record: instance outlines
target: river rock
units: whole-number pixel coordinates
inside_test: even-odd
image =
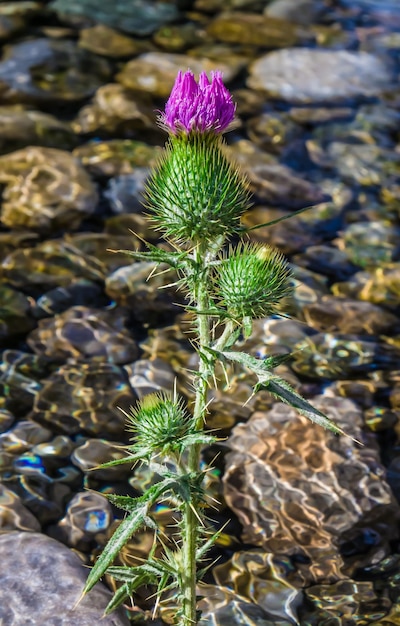
[[[179,16],[179,9],[171,2],[160,2],[152,0],[103,0],[100,4],[95,0],[56,0],[51,3],[52,8],[58,13],[61,19],[72,19],[73,23],[78,20],[87,21],[87,17],[95,23],[102,23],[125,32],[141,36],[149,35],[166,23],[176,20]]]
[[[74,306],[53,317],[40,320],[37,328],[29,334],[27,341],[34,352],[45,355],[57,361],[61,361],[65,358],[81,360],[102,361],[119,364],[133,361],[138,355],[138,348],[135,342],[124,327],[124,315],[121,311],[96,309],[82,306]]]
[[[2,153],[9,152],[31,145],[53,147],[61,149],[68,149],[76,145],[76,139],[73,134],[72,130],[67,123],[61,121],[52,115],[33,110],[26,110],[20,105],[12,106],[0,106],[0,150]]]
[[[76,159],[68,152],[51,148],[30,146],[0,158],[0,183],[7,185],[3,193],[1,221],[7,227],[18,229],[30,229],[35,232],[46,233],[62,228],[75,228],[79,226],[83,218],[94,212],[98,198],[96,190],[88,175]]]
[[[95,177],[115,177],[131,173],[137,168],[143,168],[155,165],[161,154],[161,148],[157,146],[151,146],[141,141],[117,139],[112,139],[107,141],[94,140],[80,146],[73,151],[74,156],[79,159],[83,166]],[[125,232],[129,232],[127,228]]]
[[[129,626],[129,621],[122,610],[118,610],[110,616],[103,617],[104,610],[111,597],[111,593],[100,583],[76,605],[87,578],[87,571],[78,556],[57,541],[38,533],[10,532],[0,535],[0,551],[2,566],[0,577],[0,622],[9,626],[72,626],[92,626],[97,623],[107,626]]]
[[[243,524],[243,540],[280,556],[296,555],[296,567],[307,582],[331,582],[351,576],[351,569],[356,566],[355,560],[347,557],[341,549],[348,542],[359,541],[357,553],[365,559],[367,553],[379,552],[381,558],[390,552],[389,541],[397,532],[399,508],[384,477],[384,468],[380,465],[378,447],[371,435],[364,447],[357,446],[349,437],[338,437],[311,423],[283,404],[275,404],[269,412],[255,412],[247,423],[236,425],[228,442],[231,452],[226,456],[225,497]],[[312,404],[331,418],[351,436],[361,437],[362,413],[351,400],[326,395],[314,398]],[[368,545],[367,535],[362,532],[371,526],[378,530],[373,545]]]
[[[2,262],[0,268],[1,274],[12,285],[16,287],[22,287],[24,291],[36,297],[42,296],[43,292],[58,287],[69,287],[75,279],[86,279],[96,282],[104,281],[105,269],[102,263],[95,258],[84,254],[68,242],[61,239],[44,241],[36,247],[22,247],[11,252]]]
[[[0,65],[0,99],[7,102],[43,102],[76,101],[90,96],[109,77],[109,66],[107,61],[85,50],[79,49],[73,40],[55,40],[40,38],[20,42],[6,47],[4,55]]]
[[[247,81],[248,86],[252,89],[264,91],[269,97],[295,103],[317,103],[326,102],[335,103],[352,99],[361,99],[375,96],[389,88],[391,81],[391,73],[383,61],[377,57],[365,52],[351,52],[344,50],[331,50],[288,48],[271,52],[257,59],[250,67],[250,75]]]
[[[112,58],[130,57],[142,52],[140,44],[131,38],[103,24],[99,24],[90,28],[85,28],[80,31],[79,43],[79,47],[88,50],[97,54]]]
[[[3,533],[10,530],[33,531],[40,531],[40,524],[33,514],[23,505],[20,498],[11,490],[0,484],[0,531]]]
[[[240,68],[239,64],[231,68],[227,63],[207,58],[194,58],[188,55],[167,53],[151,52],[142,55],[128,62],[117,75],[117,79],[126,89],[149,94],[158,98],[168,98],[179,70],[186,71],[189,67],[197,75],[203,71],[208,72],[218,70],[224,74],[224,83],[229,83],[236,75]]]
[[[140,132],[142,137],[144,132],[149,131],[154,133],[155,128],[156,115],[154,108],[146,99],[130,92],[121,85],[112,83],[104,85],[97,90],[92,102],[84,106],[78,113],[77,118],[71,122],[74,132],[81,134],[96,133],[108,133],[113,136],[120,135],[131,138]]]
[[[50,376],[43,381],[43,387],[35,397],[32,418],[36,421],[45,425],[50,425],[54,430],[70,435],[83,431],[94,437],[103,437],[123,441],[126,436],[125,429],[125,416],[121,409],[128,411],[130,406],[134,404],[137,398],[129,384],[127,372],[120,367],[110,363],[90,362],[92,363],[67,364],[59,368]]]
[[[208,34],[214,38],[225,43],[257,46],[270,49],[279,48],[283,48],[295,45],[301,41],[301,34],[295,25],[283,19],[249,13],[233,12],[231,13],[224,13],[216,18],[210,25],[207,30]]]
[[[324,10],[323,4],[318,0],[272,0],[264,10],[264,15],[287,20],[290,22],[305,26],[314,23],[317,18],[320,17]]]

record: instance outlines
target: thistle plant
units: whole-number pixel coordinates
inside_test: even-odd
[[[251,205],[247,179],[228,156],[223,136],[234,121],[235,105],[218,72],[212,73],[211,80],[202,72],[197,83],[192,72],[179,73],[159,123],[169,134],[164,152],[147,182],[146,205],[153,225],[170,245],[162,248],[149,244],[146,251],[123,251],[137,259],[170,265],[178,275],[177,286],[186,293],[187,310],[192,314],[199,369],[193,373],[194,403],[188,406],[176,392],[151,394],[143,398],[126,417],[133,437],[125,458],[104,464],[110,466],[122,463],[138,464],[146,462],[157,477],[156,481],[140,498],[106,494],[109,500],[127,513],[90,572],[84,592],[88,592],[105,573],[115,578],[119,586],[106,610],[110,611],[133,596],[140,587],[147,586],[159,603],[166,595],[174,597],[176,609],[175,622],[181,626],[194,626],[199,618],[196,606],[196,589],[209,563],[204,559],[219,533],[211,530],[211,521],[207,519],[204,480],[207,469],[200,464],[202,448],[216,441],[216,435],[205,430],[209,388],[216,383],[216,368],[227,368],[228,364],[240,364],[257,376],[254,390],[267,389],[275,397],[295,408],[314,422],[338,434],[343,434],[340,428],[298,394],[285,380],[274,374],[273,369],[288,357],[280,355],[259,359],[234,348],[239,338],[251,336],[253,320],[279,312],[292,287],[290,266],[281,253],[266,245],[249,243],[246,230],[241,224],[241,217]],[[134,567],[113,566],[114,559],[136,531],[144,528],[154,529],[155,544],[160,543],[162,557],[156,557],[154,548],[145,562]],[[174,549],[162,545],[162,537],[152,512],[156,504],[166,500],[175,510]]]

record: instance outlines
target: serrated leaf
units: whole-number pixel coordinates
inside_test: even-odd
[[[152,261],[158,263],[165,263],[175,268],[181,267],[183,262],[187,259],[187,252],[183,253],[166,251],[146,242],[145,241],[147,247],[148,247],[150,251],[121,250],[110,250],[111,252],[125,254],[134,258],[137,260],[148,261]]]
[[[148,510],[151,502],[141,501],[135,510],[126,518],[120,524],[103,550],[101,554],[90,572],[83,591],[83,595],[87,593],[100,579],[117,556],[122,548],[132,536],[144,523],[147,517]]]
[[[272,369],[292,358],[290,354],[270,356],[264,359],[258,359],[244,352],[228,351],[217,353],[219,358],[221,358],[240,363],[257,374],[265,372]]]
[[[323,413],[314,407],[292,388],[288,382],[270,373],[270,377],[265,376],[265,379],[258,382],[254,389],[255,392],[262,388],[267,390],[276,398],[296,409],[300,413],[315,423],[339,435],[347,434],[329,418]]]
[[[115,591],[114,594],[104,611],[104,615],[108,615],[121,605],[125,600],[125,599],[130,597],[132,592],[127,584],[124,584]]]
[[[346,433],[332,420],[323,413],[314,407],[292,388],[288,382],[281,378],[273,374],[270,370],[290,358],[290,355],[282,355],[274,356],[261,360],[242,352],[227,352],[219,353],[226,359],[241,363],[255,373],[258,377],[258,381],[254,388],[254,394],[261,389],[265,389],[271,393],[271,395],[292,407],[313,422],[339,435],[346,435]]]
[[[212,435],[209,435],[200,431],[199,432],[190,434],[185,436],[182,440],[183,447],[190,447],[194,445],[211,445],[217,441],[216,437]]]
[[[148,511],[157,500],[160,495],[171,488],[171,484],[176,480],[175,476],[174,479],[167,478],[159,483],[150,487],[144,495],[135,499],[125,496],[118,496],[113,494],[109,494],[111,500],[117,501],[124,506],[121,508],[128,508],[130,515],[122,521],[105,547],[102,553],[89,574],[85,587],[83,591],[83,595],[89,591],[104,574],[116,557],[121,549],[131,537],[141,526],[145,525],[155,529],[156,525],[148,515]]]
[[[223,529],[216,531],[206,542],[198,547],[196,551],[196,561],[200,561],[214,544],[223,531]]]
[[[105,462],[93,468],[91,468],[92,472],[94,470],[111,467],[120,465],[128,463],[130,463],[134,464],[141,460],[142,460],[142,456],[138,454],[125,457],[120,459],[116,459],[111,461]]]
[[[139,498],[134,498],[130,496],[126,496],[114,494],[108,494],[103,494],[112,504],[121,509],[130,513],[137,509],[138,503]]]
[[[130,585],[134,585],[134,589],[143,584],[155,583],[158,578],[163,574],[163,570],[161,567],[157,567],[156,562],[151,563],[147,562],[135,567],[121,566],[112,566],[107,569],[107,574],[119,581],[127,583]]]
[[[112,566],[107,569],[107,574],[111,576],[116,580],[120,582],[127,583],[131,583],[136,579],[137,575],[136,567],[122,566]]]
[[[271,226],[285,220],[290,219],[298,215],[315,207],[315,205],[311,205],[298,210],[268,222],[257,224],[251,227],[243,227],[241,231],[243,233],[247,233],[253,230],[257,229]],[[325,200],[327,201],[331,199],[328,195]]]

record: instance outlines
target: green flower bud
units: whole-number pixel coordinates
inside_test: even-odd
[[[180,451],[180,445],[185,438],[192,430],[192,419],[185,409],[183,400],[162,392],[146,395],[135,407],[131,407],[131,412],[128,416],[128,427],[134,434],[134,444],[131,448],[132,452],[141,451],[144,458],[161,453],[165,455],[172,454]]]
[[[281,253],[266,245],[254,244],[240,244],[235,250],[231,251],[228,257],[223,259],[219,267],[215,281],[217,286],[219,296],[230,314],[236,319],[251,318],[261,318],[277,312],[279,303],[282,299],[290,294],[292,290],[291,281],[291,272],[287,262]]]
[[[146,205],[151,211],[153,221],[164,235],[178,242],[194,244],[206,240],[215,240],[221,236],[230,235],[238,231],[240,216],[250,207],[250,197],[247,180],[229,160],[226,155],[221,137],[213,133],[202,133],[192,132],[188,134],[182,133],[170,137],[163,155],[147,183],[146,196]]]

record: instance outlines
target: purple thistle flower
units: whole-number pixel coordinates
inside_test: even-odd
[[[202,72],[197,83],[192,72],[188,71],[184,74],[180,71],[177,77],[169,98],[165,106],[165,112],[160,115],[161,124],[174,134],[181,132],[188,133],[192,131],[202,133],[213,130],[216,134],[223,132],[233,120],[235,115],[235,105],[229,92],[223,83],[221,71],[211,72],[211,84],[206,73]]]

